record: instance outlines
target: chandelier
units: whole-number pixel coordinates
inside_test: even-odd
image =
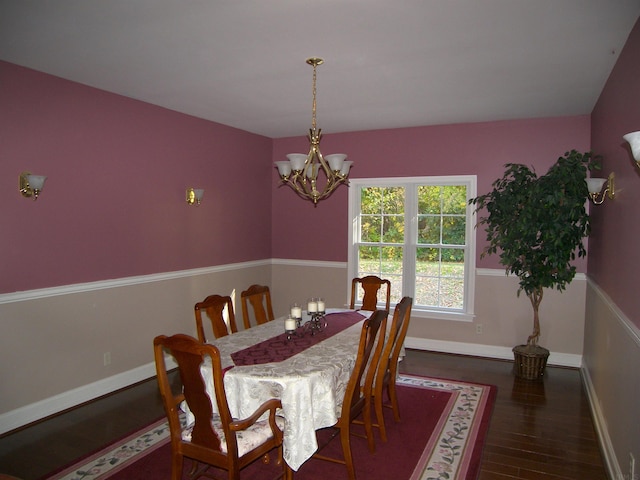
[[[321,136],[321,129],[316,128],[316,68],[325,61],[320,58],[312,57],[305,62],[313,67],[313,82],[312,127],[309,131],[308,137],[310,144],[309,154],[294,153],[286,155],[288,160],[275,162],[281,178],[282,184],[286,184],[293,188],[300,197],[312,201],[316,207],[318,201],[328,197],[340,184],[348,184],[348,176],[352,161],[346,161],[347,154],[334,154],[323,156],[319,147]]]

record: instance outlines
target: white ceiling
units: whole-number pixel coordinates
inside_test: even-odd
[[[324,133],[467,122],[586,114],[590,113],[627,38],[640,13],[640,0],[249,0],[0,0],[0,59],[68,79],[273,138],[305,135],[311,125],[312,68],[304,62],[313,55],[326,59],[317,76],[317,119]]]

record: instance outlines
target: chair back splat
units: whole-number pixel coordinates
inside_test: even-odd
[[[206,343],[206,339],[201,311],[205,311],[206,316],[210,319],[213,333],[216,339],[227,335],[230,333],[236,333],[237,329],[232,301],[230,296],[210,295],[201,302],[195,303],[194,310],[198,338],[202,343]],[[228,327],[225,321],[224,313],[226,307],[227,315]]]
[[[396,380],[399,357],[404,343],[410,320],[413,298],[406,296],[395,307],[392,321],[380,359],[373,386],[372,394],[377,423],[375,426],[379,427],[381,439],[387,441],[383,413],[383,396],[385,389],[390,403],[384,405],[393,409],[395,422],[400,422],[400,414],[396,391]]]
[[[355,365],[347,385],[341,409],[340,417],[334,427],[339,428],[344,460],[315,454],[314,458],[325,460],[346,465],[349,480],[355,480],[356,476],[352,457],[350,440],[351,432],[350,426],[356,418],[362,415],[369,449],[372,453],[375,450],[373,436],[370,407],[370,401],[373,377],[369,372],[375,372],[382,350],[388,313],[384,310],[376,310],[369,319],[365,320],[362,327]]]
[[[250,303],[252,308],[253,314],[257,324],[263,324],[274,319],[269,287],[260,285],[252,285],[246,290],[241,293],[242,309],[244,328],[247,329],[251,327],[250,314],[248,303]]]
[[[363,291],[362,305],[361,310],[375,311],[378,307],[378,291],[384,286],[386,290],[385,299],[385,310],[389,311],[390,307],[390,296],[391,284],[389,280],[380,278],[373,275],[360,278],[358,277],[352,279],[350,307],[351,309],[355,308],[356,299],[360,297],[357,296],[360,287]]]
[[[291,471],[282,458],[282,431],[276,416],[276,409],[281,408],[281,400],[271,399],[262,404],[251,417],[241,420],[234,420],[231,415],[224,390],[222,370],[219,351],[215,346],[201,343],[195,338],[182,334],[171,336],[159,336],[154,339],[154,352],[158,382],[170,429],[172,468],[172,480],[179,480],[182,476],[184,456],[196,462],[191,470],[191,478],[202,475],[209,466],[214,466],[228,471],[228,479],[239,480],[241,469],[276,448],[283,469],[277,478],[292,479]],[[175,393],[170,383],[165,362],[165,352],[169,353],[177,362],[182,384],[182,392]],[[207,357],[211,359],[216,410],[207,391],[200,367]],[[183,428],[178,415],[181,403],[185,400],[195,419],[193,423]],[[268,419],[261,421],[257,419],[268,411]]]

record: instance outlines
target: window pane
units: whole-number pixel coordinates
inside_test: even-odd
[[[418,222],[418,243],[423,244],[440,244],[440,216],[420,216]]]
[[[395,215],[393,216],[387,216],[383,217],[383,225],[384,225],[382,242],[387,243],[404,243],[404,215]]]
[[[442,249],[441,255],[441,260],[443,264],[448,266],[448,272],[454,272],[452,271],[460,272],[456,275],[462,276],[464,272],[464,249]],[[450,273],[444,272],[444,266],[442,275],[450,275]]]
[[[382,196],[382,188],[369,187],[367,188],[361,188],[361,203],[360,208],[361,214],[380,214],[382,210],[382,204],[381,200]]]
[[[366,215],[362,215],[360,220],[361,230],[361,242],[380,242],[381,238],[381,216]]]
[[[414,303],[418,305],[437,307],[438,303],[439,279],[436,277],[416,277],[416,287]]]
[[[391,187],[387,188],[383,188],[382,197],[382,212],[386,214],[397,214],[404,215],[404,194],[405,190],[404,187]]]
[[[461,309],[463,308],[464,287],[464,278],[458,278],[454,279],[450,278],[441,278],[440,300],[441,304],[438,306],[446,308]]]
[[[442,195],[442,213],[449,214],[459,214],[463,215],[466,213],[467,205],[467,201],[466,186],[462,185],[454,185],[452,186],[443,186],[441,191]]]
[[[380,268],[381,251],[380,247],[370,246],[360,246],[358,250],[358,276],[362,276],[362,272],[378,272]]]
[[[402,247],[382,247],[382,259],[383,257],[381,272],[382,276],[386,278],[389,274],[397,274],[401,275],[402,273],[403,250]]]
[[[392,307],[400,301],[403,297],[402,292],[402,275],[395,276],[397,275],[385,275],[386,279],[390,280],[391,284],[391,292],[390,299]]]
[[[439,249],[435,248],[417,248],[416,267],[416,274],[420,274],[432,276],[436,276],[439,275]]]
[[[442,217],[442,243],[450,245],[465,245],[466,222],[464,217],[458,216],[445,216]]]
[[[422,214],[428,213],[433,214],[439,214],[441,211],[441,205],[440,194],[441,186],[418,186],[418,212]]]

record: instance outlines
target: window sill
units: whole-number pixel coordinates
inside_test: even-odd
[[[446,312],[422,309],[420,309],[413,307],[411,314],[412,317],[421,318],[425,318],[439,320],[455,321],[466,322],[473,322],[476,315],[472,313],[458,312]]]

